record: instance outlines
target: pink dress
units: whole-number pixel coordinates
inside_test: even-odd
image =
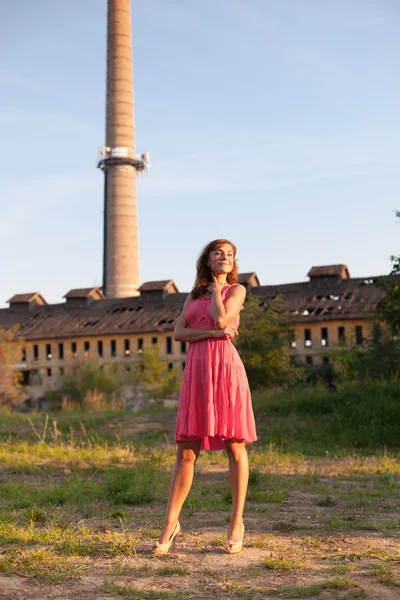
[[[201,448],[211,450],[224,449],[224,441],[233,438],[243,440],[246,445],[257,440],[249,387],[245,369],[236,349],[228,336],[219,338],[210,338],[190,343],[183,378],[176,425],[176,441],[183,441],[201,439]],[[201,297],[192,301],[187,308],[186,317],[189,327],[195,329],[213,329],[214,324],[211,314],[211,298]],[[226,301],[229,291],[233,286],[222,291],[222,300]],[[239,324],[239,315],[232,323],[236,329]]]

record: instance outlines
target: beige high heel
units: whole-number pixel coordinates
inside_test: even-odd
[[[153,555],[163,555],[167,554],[171,547],[175,546],[176,537],[181,531],[180,523],[178,521],[172,534],[168,541],[165,543],[161,544],[157,541],[153,547]]]
[[[243,546],[244,528],[244,524],[242,524],[242,534],[241,538],[237,541],[233,541],[229,539],[226,542],[224,546],[224,551],[229,554],[235,554],[241,552]]]

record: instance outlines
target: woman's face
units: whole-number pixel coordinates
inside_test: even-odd
[[[227,274],[232,271],[234,266],[235,256],[232,246],[226,243],[216,249],[211,251],[209,255],[209,265],[212,272],[217,275],[220,274]]]

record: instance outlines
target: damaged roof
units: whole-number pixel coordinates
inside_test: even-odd
[[[163,294],[145,293],[141,296],[116,299],[101,299],[86,305],[69,305],[68,302],[50,305],[27,304],[26,310],[22,311],[12,305],[7,309],[0,309],[0,327],[6,329],[18,327],[19,334],[23,339],[32,340],[127,334],[139,334],[172,331],[188,294],[179,292],[171,279],[159,282],[149,282],[142,285],[142,291],[165,290]],[[323,277],[311,278],[307,282],[251,287],[249,293],[258,296],[261,304],[265,307],[276,297],[282,296],[292,321],[296,323],[304,323],[356,319],[372,319],[384,293],[375,285],[377,279],[400,281],[400,275],[360,278],[344,278],[336,273],[336,277]],[[241,275],[242,279],[248,279],[249,275],[257,277],[255,273]]]

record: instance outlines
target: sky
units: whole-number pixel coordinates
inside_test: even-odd
[[[173,278],[180,291],[189,291],[194,281],[196,258],[206,242],[223,236],[236,244],[240,272],[255,271],[263,285],[305,281],[311,266],[346,263],[353,278],[389,273],[391,255],[399,254],[400,221],[394,211],[400,208],[400,67],[400,2],[391,0],[132,0],[132,22],[136,139],[137,152],[150,151],[150,174],[138,178],[140,282]],[[102,284],[103,174],[96,169],[97,150],[105,140],[106,0],[0,0],[0,308],[16,293],[40,292],[49,303],[60,302],[69,289]]]

